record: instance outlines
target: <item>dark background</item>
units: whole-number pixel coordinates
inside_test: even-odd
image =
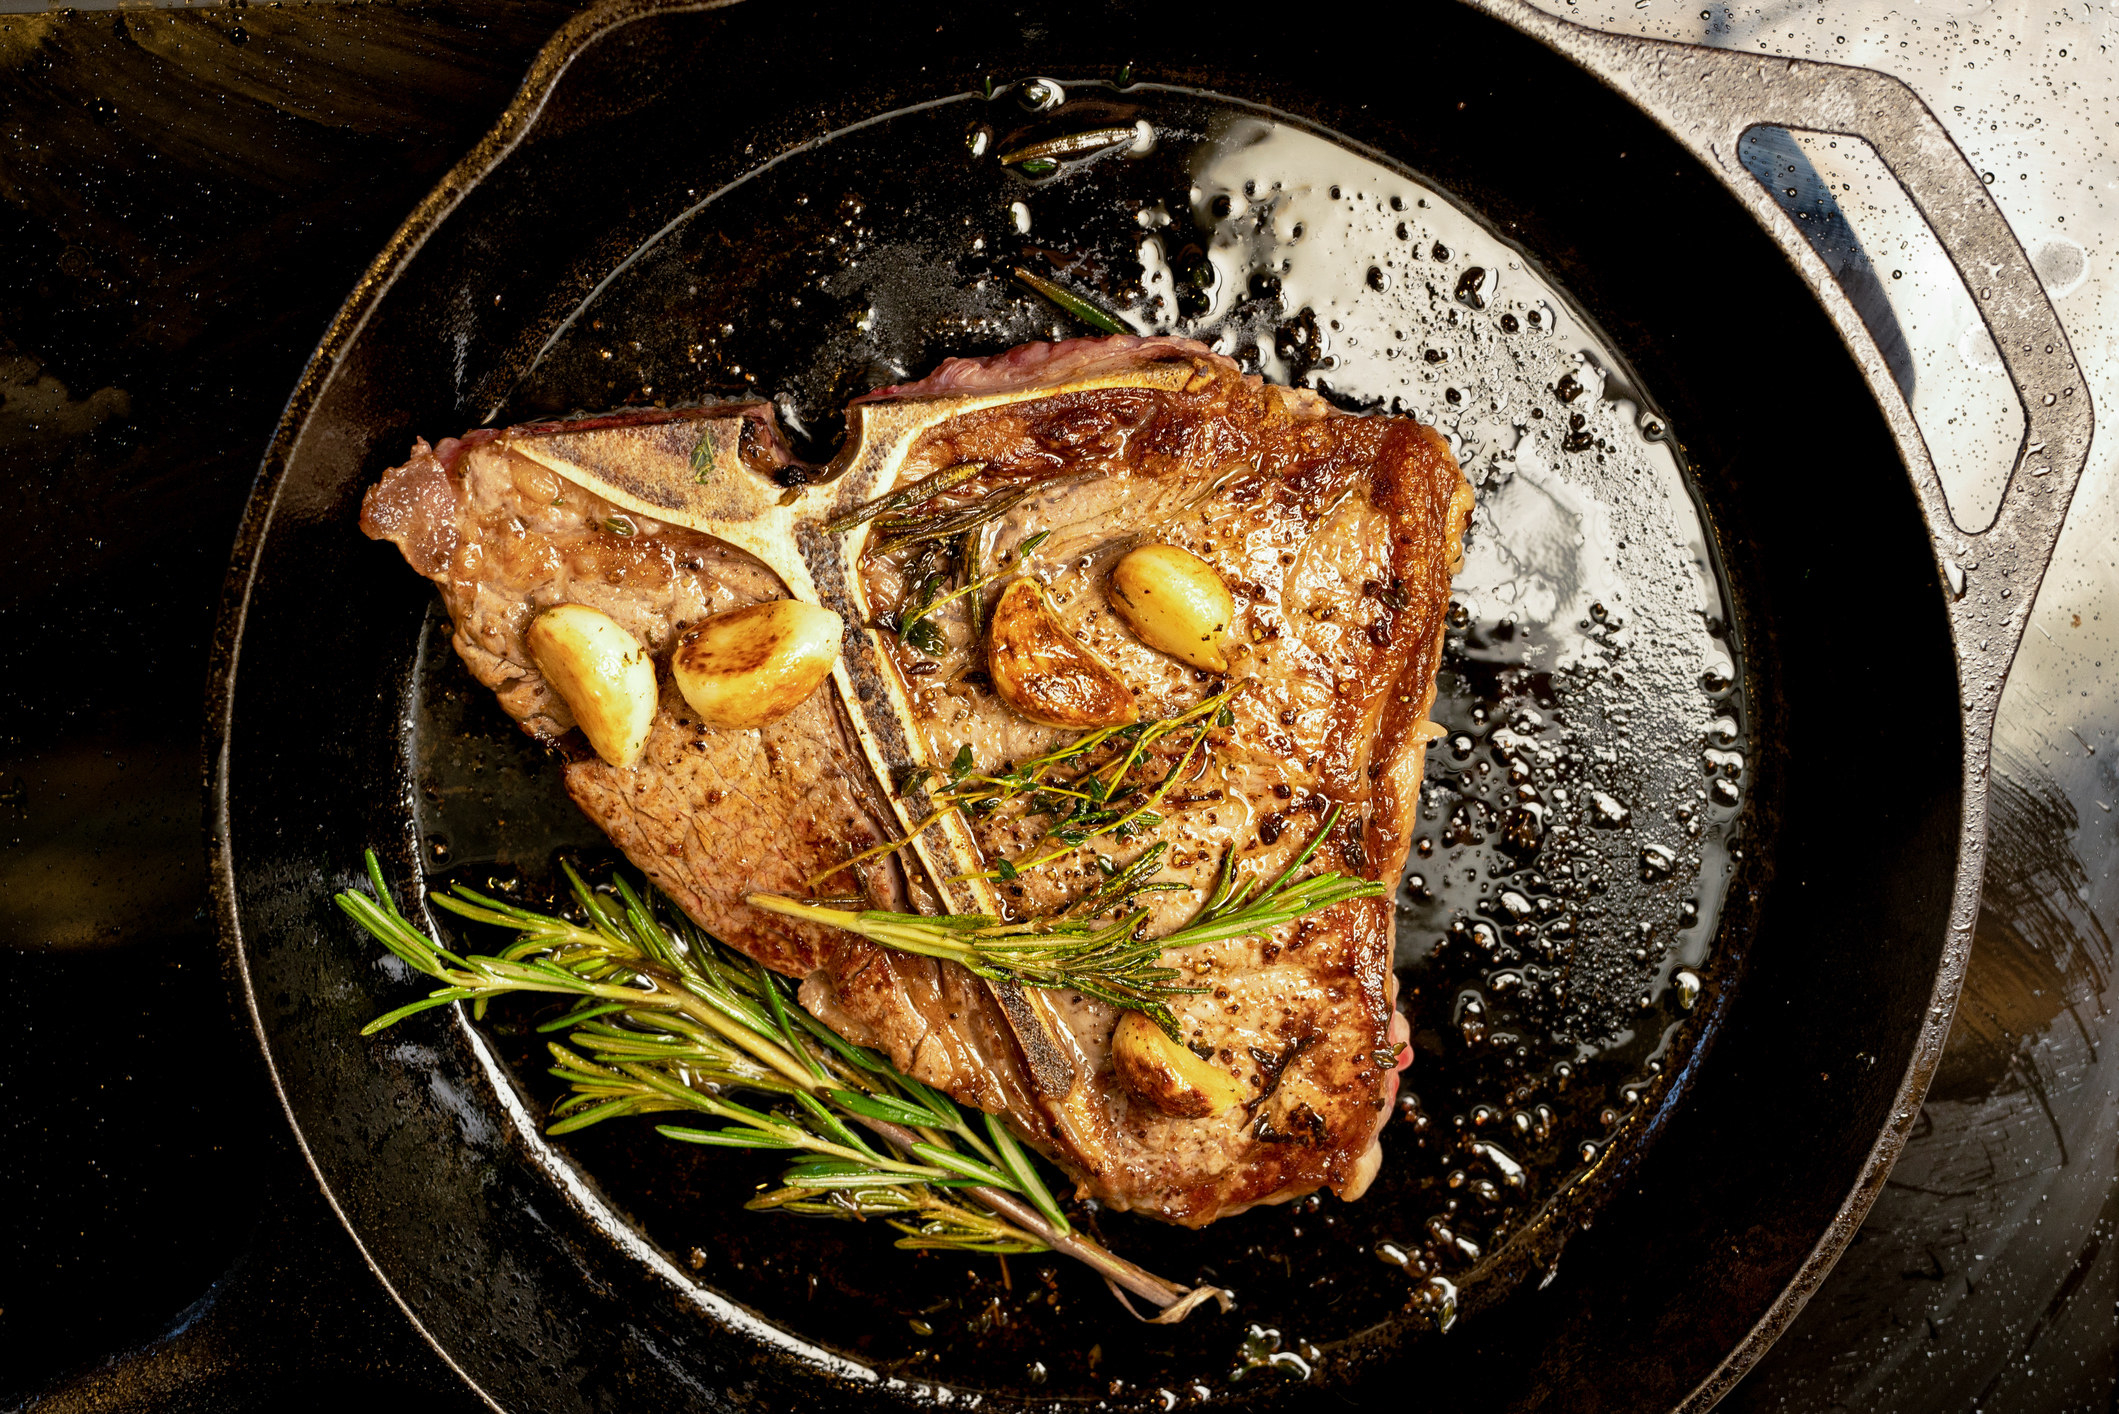
[[[0,581],[0,978],[11,1033],[0,1046],[0,1198],[11,1249],[0,1267],[0,1404],[12,1403],[178,1326],[183,1332],[126,1380],[77,1383],[58,1406],[180,1408],[202,1374],[239,1368],[253,1408],[477,1408],[371,1279],[294,1152],[247,1027],[232,1008],[205,899],[202,732],[206,668],[230,544],[261,455],[309,352],[362,270],[414,204],[496,118],[541,42],[577,7],[548,0],[452,3],[0,14],[0,472],[20,535]],[[2003,760],[1995,792],[1995,858],[1966,998],[1920,1132],[1867,1229],[1793,1331],[1730,1401],[1736,1408],[2064,1411],[2119,1409],[2119,1194],[2046,1224],[2021,1185],[2086,1162],[2061,1136],[2088,1128],[2109,1172],[2112,1095],[2068,1078],[2041,1046],[2050,1033],[2095,1053],[2119,1037],[2102,1007],[2111,941],[2088,906],[2090,873],[2069,846],[2082,822],[2030,762]],[[293,1270],[246,1258],[270,1247],[302,1254]],[[1888,1381],[1867,1378],[1881,1351],[1897,1362]],[[349,690],[316,664],[318,692]]]

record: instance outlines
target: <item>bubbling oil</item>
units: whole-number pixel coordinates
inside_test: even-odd
[[[1704,526],[1664,423],[1626,376],[1618,355],[1529,261],[1437,191],[1311,131],[1255,114],[1221,114],[1190,148],[1188,190],[1138,207],[1140,276],[1119,307],[1138,328],[1199,338],[1274,381],[1311,387],[1345,407],[1410,414],[1442,430],[1477,491],[1477,508],[1454,593],[1434,719],[1448,734],[1430,750],[1414,850],[1398,893],[1397,968],[1416,1043],[1390,1158],[1423,1212],[1376,1255],[1409,1271],[1444,1321],[1529,1221],[1643,1139],[1699,1000],[1737,843],[1746,758],[1737,651]]]

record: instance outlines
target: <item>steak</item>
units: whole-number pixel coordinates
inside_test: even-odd
[[[1238,881],[1272,880],[1333,820],[1308,867],[1395,882],[1411,842],[1449,590],[1472,498],[1440,434],[1405,418],[1343,414],[1309,391],[1270,385],[1188,340],[1121,337],[1027,345],[990,359],[950,360],[927,380],[874,393],[851,406],[847,447],[819,481],[789,458],[765,403],[634,413],[421,443],[367,495],[361,524],[440,588],[462,660],[524,729],[562,751],[570,796],[680,908],[721,940],[800,982],[801,1002],[827,1025],[964,1103],[999,1114],[1100,1201],[1189,1225],[1328,1187],[1353,1199],[1372,1181],[1408,1033],[1394,1006],[1391,897],[1350,900],[1260,935],[1165,953],[1193,993],[1171,999],[1183,1041],[1249,1097],[1205,1117],[1167,1113],[1127,1090],[1110,1057],[1118,1011],[1091,996],[984,982],[954,964],[882,950],[856,936],[753,908],[750,893],[859,895],[862,907],[1040,917],[1068,907],[1146,851],[1160,848],[1159,892],[1140,895],[1152,935],[1180,928],[1200,907],[1226,860]],[[1180,772],[1140,832],[1067,845],[1025,801],[944,817],[891,854],[931,807],[918,780],[966,759],[987,774],[1069,743],[1078,735],[1018,716],[994,691],[979,630],[1002,580],[932,608],[919,635],[890,631],[943,578],[961,588],[971,572],[951,555],[1041,582],[1057,620],[1125,682],[1145,721],[1176,716],[1235,688],[1199,753],[1173,733],[1143,770]],[[791,594],[839,611],[849,629],[831,686],[760,729],[709,730],[668,680],[668,651],[707,614]],[[586,747],[523,643],[529,620],[559,602],[608,612],[663,664],[660,703],[643,758],[632,769],[609,765]],[[1141,643],[1106,599],[1110,565],[1144,543],[1180,546],[1213,566],[1235,603],[1226,674],[1192,668]],[[948,543],[824,528],[869,498],[934,476],[947,490],[901,512],[979,523]],[[969,858],[1001,881],[970,883],[951,861]]]

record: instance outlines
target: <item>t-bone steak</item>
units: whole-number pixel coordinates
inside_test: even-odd
[[[1310,391],[1271,385],[1190,340],[1120,337],[1023,346],[992,358],[949,360],[927,380],[870,394],[850,407],[847,448],[820,473],[790,458],[767,403],[634,412],[421,442],[367,494],[361,524],[440,588],[462,660],[524,730],[561,751],[572,798],[681,909],[721,940],[793,978],[816,1017],[960,1101],[999,1114],[1102,1203],[1190,1225],[1328,1187],[1347,1200],[1364,1192],[1382,1160],[1378,1137],[1409,1054],[1394,1001],[1392,897],[1352,899],[1260,935],[1166,952],[1191,992],[1171,999],[1184,1042],[1249,1097],[1203,1117],[1172,1114],[1135,1096],[1113,1070],[1114,1008],[1073,992],[988,983],[959,968],[752,907],[748,894],[861,896],[869,908],[1036,917],[1066,907],[1147,849],[1163,846],[1162,890],[1141,896],[1152,935],[1176,930],[1202,906],[1226,855],[1239,880],[1271,880],[1337,815],[1306,868],[1396,882],[1411,842],[1448,601],[1472,494],[1439,433],[1406,417],[1344,414]],[[1006,579],[931,609],[919,634],[892,631],[924,596],[965,583],[965,562],[1039,581],[1060,624],[1123,680],[1145,721],[1175,716],[1232,687],[1228,710],[1140,834],[1058,846],[1020,806],[946,815],[905,849],[812,877],[906,833],[930,810],[922,784],[969,754],[985,774],[1069,743],[1079,734],[1019,716],[996,692],[980,630]],[[708,729],[669,681],[668,654],[685,629],[717,611],[792,594],[840,612],[848,631],[832,679],[793,712],[758,729]],[[562,602],[609,613],[657,658],[663,686],[644,757],[628,770],[591,752],[524,644],[531,619]],[[1224,675],[1190,666],[1142,643],[1108,599],[1111,565],[1142,544],[1177,545],[1212,566],[1234,598]],[[879,521],[828,529],[865,501],[934,476],[942,491],[899,517],[1005,506],[953,540],[891,541]],[[1058,850],[1062,858],[990,884],[963,882],[955,862],[1020,862]],[[1176,732],[1153,769],[1176,769]]]

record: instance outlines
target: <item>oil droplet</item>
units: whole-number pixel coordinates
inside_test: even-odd
[[[1426,1309],[1438,1332],[1445,1333],[1452,1327],[1457,1317],[1458,1295],[1456,1286],[1444,1277],[1436,1276],[1428,1278],[1419,1295],[1420,1304]]]
[[[1063,87],[1057,82],[1048,78],[1036,77],[1026,82],[1021,92],[1021,100],[1024,106],[1034,111],[1049,111],[1064,103],[1066,95]]]
[[[1702,986],[1701,978],[1689,969],[1679,969],[1672,978],[1680,1008],[1688,1011],[1692,1009],[1698,1000]]]

